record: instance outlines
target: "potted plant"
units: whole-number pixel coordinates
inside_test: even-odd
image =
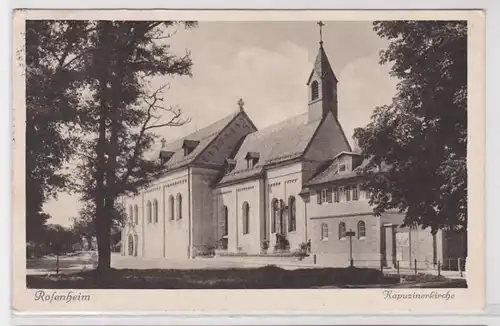
[[[280,234],[276,234],[276,243],[274,247],[274,251],[277,252],[281,253],[289,250],[290,248],[290,246],[289,242],[284,235]]]
[[[261,253],[263,254],[267,254],[267,252],[269,248],[269,240],[263,240],[261,244]]]

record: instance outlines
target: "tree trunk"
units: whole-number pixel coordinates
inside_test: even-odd
[[[95,198],[96,210],[96,218],[95,222],[98,251],[98,263],[97,270],[100,275],[107,274],[110,270],[109,233],[107,229],[107,216],[105,208],[105,202],[106,194],[104,182],[105,177],[106,161],[105,155],[106,149],[106,123],[108,111],[107,106],[108,94],[107,83],[108,81],[107,68],[109,56],[109,52],[107,39],[109,35],[109,22],[104,21],[100,22],[99,41],[99,52],[98,56],[100,72],[99,81],[99,125],[97,149],[96,186],[96,194]]]
[[[92,249],[92,235],[91,237],[90,235],[86,237],[87,243],[87,251],[91,251]]]

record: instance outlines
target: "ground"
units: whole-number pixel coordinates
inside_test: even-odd
[[[436,276],[418,276],[404,283],[400,283],[400,278],[393,275],[382,276],[378,270],[365,268],[306,268],[295,266],[260,266],[246,262],[231,262],[214,259],[200,259],[176,261],[162,260],[140,260],[132,257],[123,257],[118,254],[112,254],[112,273],[105,278],[99,277],[94,270],[95,264],[89,252],[59,257],[46,257],[38,259],[28,260],[27,288],[65,288],[78,289],[87,288],[102,289],[106,288],[123,289],[258,289],[281,288],[359,288],[376,287],[380,288],[395,287],[431,287],[435,288],[456,287],[467,287],[464,279],[452,280]],[[59,271],[57,276],[57,263]]]

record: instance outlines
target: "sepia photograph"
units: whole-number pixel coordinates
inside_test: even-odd
[[[14,146],[22,165],[13,164],[23,183],[15,182],[14,196],[20,196],[15,236],[23,239],[16,252],[25,255],[18,268],[34,301],[91,301],[90,290],[148,290],[275,290],[305,289],[328,292],[378,289],[380,299],[402,301],[406,289],[432,289],[421,295],[446,302],[456,295],[449,291],[469,289],[473,267],[482,271],[481,260],[470,256],[482,255],[482,245],[471,247],[471,224],[477,223],[475,241],[481,241],[482,209],[477,210],[471,222],[471,154],[482,163],[482,147],[471,147],[470,114],[484,109],[480,106],[470,107],[470,62],[471,48],[471,25],[467,18],[441,19],[336,19],[195,19],[188,15],[142,16],[131,19],[78,17],[26,18],[19,21],[18,48],[14,48],[17,73],[21,71],[23,107],[13,106],[15,134],[24,137],[22,145],[15,136]],[[474,177],[476,190],[484,181]]]

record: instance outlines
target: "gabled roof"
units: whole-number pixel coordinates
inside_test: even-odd
[[[309,85],[311,81],[313,74],[315,73],[321,78],[325,77],[328,73],[331,73],[333,77],[336,82],[338,81],[332,69],[325,51],[322,45],[321,45],[318,52],[317,56],[315,60],[314,67],[309,76],[307,83],[307,85]]]
[[[318,120],[308,123],[308,113],[305,113],[247,135],[234,158],[236,161],[236,166],[230,173],[223,176],[218,185],[225,183],[256,176],[263,172],[263,167],[272,164],[279,163],[300,157],[305,151],[320,124],[323,120]],[[260,158],[258,163],[253,168],[247,168],[246,158],[247,154],[253,152],[258,153]]]
[[[174,153],[165,165],[166,169],[169,170],[179,168],[187,165],[193,162],[212,142],[224,129],[228,125],[240,114],[242,114],[242,110],[231,114],[223,118],[208,126],[177,140],[167,144],[162,150],[163,151]],[[183,149],[185,145],[196,145],[192,152],[185,156]]]

